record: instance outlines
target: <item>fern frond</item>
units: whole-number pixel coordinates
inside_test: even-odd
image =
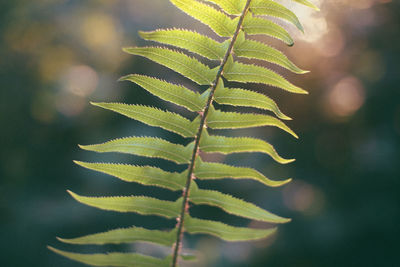
[[[159,43],[171,45],[197,54],[209,59],[214,60],[222,60],[225,51],[220,43],[207,36],[196,33],[198,32],[182,29],[160,29],[155,31],[147,32],[140,31],[139,33],[142,38],[146,40],[158,42]]]
[[[175,241],[176,229],[169,231],[151,230],[140,227],[129,227],[131,228],[117,229],[112,230],[105,232],[88,235],[81,237],[68,239],[62,238],[57,238],[59,241],[70,244],[87,245],[92,244],[96,245],[113,244],[133,243],[138,241],[152,243],[167,246],[171,246]]]
[[[144,215],[155,215],[171,219],[179,216],[181,201],[179,200],[175,202],[167,201],[149,197],[141,196],[132,196],[110,197],[91,197],[81,196],[75,193],[68,191],[68,192],[74,199],[83,204],[100,209],[105,210],[120,212],[132,212]]]
[[[93,266],[146,267],[178,267],[178,260],[191,260],[194,256],[181,254],[182,240],[185,233],[212,235],[227,241],[245,241],[267,238],[276,232],[276,228],[259,229],[231,226],[220,222],[191,217],[190,204],[212,206],[232,215],[252,220],[276,224],[288,223],[290,219],[276,215],[254,204],[225,193],[198,187],[197,180],[238,179],[249,179],[270,187],[278,187],[289,183],[292,179],[272,180],[253,168],[203,161],[204,153],[232,154],[237,153],[262,153],[268,155],[278,163],[287,164],[295,160],[282,158],[270,143],[256,138],[209,135],[208,129],[236,129],[266,126],[277,127],[297,138],[296,134],[281,120],[292,120],[281,111],[276,102],[266,95],[243,88],[228,88],[224,86],[224,80],[246,84],[253,83],[276,87],[292,93],[307,94],[305,90],[293,84],[277,73],[264,67],[242,63],[243,58],[255,59],[278,65],[297,74],[308,73],[298,67],[280,51],[268,45],[248,38],[249,35],[265,35],[280,40],[290,46],[295,43],[287,30],[270,20],[271,17],[287,21],[303,32],[303,28],[295,13],[275,1],[269,0],[170,0],[171,3],[190,16],[206,25],[219,36],[218,40],[191,30],[175,28],[158,30],[138,33],[143,39],[174,47],[129,47],[122,49],[131,55],[141,56],[172,70],[199,85],[209,86],[200,92],[192,90],[191,86],[183,86],[156,78],[138,74],[131,74],[120,78],[140,86],[152,95],[196,113],[192,121],[179,114],[149,106],[114,103],[91,103],[96,106],[115,112],[150,126],[158,127],[188,139],[185,146],[154,137],[126,137],[99,144],[80,146],[82,149],[101,153],[114,152],[161,159],[184,165],[184,170],[180,172],[169,172],[154,166],[141,166],[113,163],[94,163],[75,161],[78,165],[91,170],[110,175],[125,182],[130,182],[182,192],[182,196],[174,202],[146,196],[86,197],[68,191],[73,198],[81,203],[98,209],[158,216],[177,221],[176,227],[167,231],[153,230],[135,226],[123,229],[117,229],[70,239],[58,238],[61,242],[80,245],[98,245],[143,242],[172,247],[172,254],[162,259],[133,253],[83,254],[68,252],[49,247],[53,251],[68,258]],[[269,111],[271,115],[254,113],[226,112],[216,109],[213,102],[223,105],[255,108],[262,112]],[[292,0],[298,3],[317,9],[309,0]],[[220,64],[214,68],[200,61],[204,58]]]
[[[136,155],[153,158],[160,158],[178,163],[179,164],[185,164],[189,163],[190,152],[189,147],[185,147],[181,145],[172,143],[165,140],[159,138],[149,137],[128,137],[113,140],[100,144],[80,146],[82,149],[101,153],[108,152],[115,152],[131,154]]]

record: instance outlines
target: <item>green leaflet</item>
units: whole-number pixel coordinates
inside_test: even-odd
[[[307,0],[291,0],[296,2],[312,8],[318,11],[320,10],[319,8],[309,1]]]
[[[277,39],[281,40],[290,46],[293,46],[294,42],[290,35],[285,29],[269,20],[263,18],[257,17],[253,17],[250,12],[244,20],[243,29],[244,32],[251,35],[262,34],[270,36]]]
[[[208,5],[199,2],[195,0],[170,0],[174,5],[189,15],[203,23],[211,28],[214,32],[223,37],[230,37],[234,34],[237,22],[234,21],[223,13],[219,11]]]
[[[184,137],[191,137],[195,136],[198,125],[196,125],[189,120],[185,118],[178,114],[167,111],[164,111],[153,107],[140,105],[132,105],[120,103],[92,103],[93,105],[119,113],[133,119],[137,120],[148,125],[162,128],[169,131],[176,133]]]
[[[248,152],[257,152],[264,153],[270,155],[273,159],[282,164],[292,163],[295,159],[284,159],[278,154],[273,146],[265,141],[259,139],[246,137],[228,137],[222,136],[208,135],[204,134],[201,140],[200,145],[200,149],[205,152],[218,153],[226,154]]]
[[[68,252],[56,249],[52,247],[48,246],[49,249],[56,253],[73,260],[86,264],[93,266],[104,266],[127,267],[169,267],[169,259],[159,259],[152,257],[144,255],[133,253],[118,253],[96,254],[84,254]]]
[[[207,234],[215,236],[220,238],[226,241],[242,241],[257,240],[266,238],[270,236],[276,232],[277,228],[263,229],[256,229],[241,227],[235,227],[227,225],[223,223],[214,221],[199,219],[188,216],[184,219],[186,220],[185,227],[188,232],[192,234]]]
[[[224,76],[227,80],[232,81],[248,83],[259,83],[274,86],[285,90],[292,93],[303,94],[308,94],[308,92],[292,84],[278,74],[266,68],[254,65],[245,64],[238,62],[231,62],[224,70]]]
[[[250,7],[251,12],[257,15],[266,15],[283,19],[288,21],[295,25],[298,29],[304,32],[304,30],[297,16],[291,11],[282,5],[271,0],[252,0]]]
[[[133,227],[129,228],[111,230],[106,232],[93,234],[71,239],[57,238],[64,243],[73,244],[85,245],[92,244],[99,245],[110,244],[114,244],[131,243],[139,241],[147,242],[167,246],[172,246],[175,241],[176,235],[176,229],[169,231],[149,230],[144,228],[138,227]]]
[[[270,126],[274,126],[279,128],[287,132],[296,138],[298,137],[288,126],[278,119],[269,115],[259,114],[245,113],[227,112],[223,112],[216,110],[210,110],[209,119],[208,117],[207,126],[214,129],[227,129],[246,128],[253,127]]]
[[[181,145],[172,143],[165,140],[159,138],[149,137],[128,137],[112,140],[102,144],[88,145],[84,146],[80,145],[80,148],[91,151],[100,152],[100,153],[107,152],[117,152],[130,154],[154,158],[160,158],[168,160],[175,162],[179,164],[188,164],[191,153],[190,147],[185,147]]]
[[[304,70],[303,70],[298,67],[287,58],[283,53],[276,49],[260,42],[254,40],[246,39],[243,32],[239,36],[237,42],[234,47],[234,53],[239,57],[252,58],[266,61],[271,63],[276,64],[298,74],[304,74],[309,72]]]
[[[182,86],[177,85],[169,83],[168,82],[151,77],[137,74],[133,74],[122,77],[120,80],[125,80],[130,81],[139,85],[149,92],[158,97],[162,99],[186,108],[191,111],[199,111],[203,109],[205,102],[200,96],[197,92],[194,92]]]
[[[83,204],[101,209],[106,210],[121,212],[132,212],[137,213],[143,215],[156,215],[168,218],[174,218],[179,216],[181,204],[181,199],[175,202],[167,201],[149,197],[139,196],[108,197],[90,197],[80,196],[70,191],[68,191],[74,199]]]
[[[245,1],[239,0],[204,0],[210,2],[211,2],[218,5],[220,7],[226,12],[231,15],[237,15],[241,14],[242,10],[243,10],[245,5]]]
[[[196,59],[188,56],[186,54],[165,48],[157,47],[130,47],[122,49],[126,52],[130,54],[142,56],[171,69],[184,76],[201,85],[210,85],[215,78],[217,70],[212,70],[208,67]]]
[[[215,101],[220,104],[239,106],[252,107],[271,111],[275,113],[275,115],[284,120],[291,120],[291,118],[282,113],[276,103],[270,98],[262,94],[255,92],[247,90],[234,88],[235,89],[223,87],[222,83],[219,83],[219,86],[215,92]]]
[[[205,180],[209,180],[229,178],[236,179],[251,179],[259,182],[267,186],[274,187],[278,187],[289,183],[292,179],[288,179],[280,181],[274,181],[269,179],[257,171],[251,168],[240,167],[232,166],[220,163],[206,162],[202,162],[200,159],[196,164],[195,171],[195,175],[198,179]]]
[[[182,29],[159,29],[159,30],[148,32],[139,32],[140,36],[144,39],[175,46],[189,51],[200,55],[212,60],[218,60],[223,58],[225,53],[224,49],[220,43],[207,36],[198,33],[193,31]]]
[[[193,187],[191,187],[190,201],[195,204],[200,204],[214,206],[219,208],[223,210],[228,213],[238,216],[254,220],[267,222],[272,223],[286,223],[290,221],[290,219],[284,218],[273,214],[253,204],[231,196],[226,194],[221,193],[217,191],[197,189],[194,185]]]
[[[130,182],[134,182],[146,185],[158,186],[164,188],[176,191],[185,187],[186,177],[185,173],[172,173],[164,171],[158,168],[147,166],[137,166],[122,164],[98,163],[90,163],[75,161],[75,163],[81,166],[92,170],[97,171],[111,175],[125,181]]]

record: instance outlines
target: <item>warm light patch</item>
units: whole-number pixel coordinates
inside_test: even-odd
[[[338,82],[328,93],[326,99],[326,103],[328,111],[333,115],[339,117],[345,117],[350,116],[356,112],[364,103],[365,99],[365,90],[362,84],[357,78],[353,77],[346,77]]]
[[[93,93],[96,88],[98,84],[98,76],[96,72],[90,67],[85,65],[77,65],[79,66],[74,66],[70,68],[62,78],[62,83],[63,89],[76,95],[84,97],[89,95]]]
[[[118,47],[120,38],[117,32],[117,26],[113,18],[107,15],[103,14],[91,14],[86,17],[81,30],[82,36],[88,46],[89,47],[95,49],[101,49],[105,47],[109,47],[114,48]]]
[[[314,213],[320,211],[324,203],[324,198],[322,192],[313,186],[307,183],[302,181],[296,180],[285,187],[283,192],[284,202],[287,207],[292,210],[305,213]]]

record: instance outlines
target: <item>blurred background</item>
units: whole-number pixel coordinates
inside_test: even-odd
[[[400,142],[400,2],[393,0],[324,0],[314,1],[322,10],[318,13],[287,0],[282,2],[298,13],[305,28],[305,34],[298,33],[293,26],[287,26],[297,42],[290,50],[279,42],[267,38],[261,39],[286,52],[295,63],[312,72],[305,75],[294,75],[274,66],[269,66],[310,92],[309,96],[291,95],[275,88],[260,86],[250,87],[276,99],[283,111],[294,119],[289,124],[301,138],[296,141],[285,133],[268,127],[230,132],[235,135],[260,137],[271,142],[283,157],[298,159],[293,163],[282,167],[263,154],[244,154],[226,157],[207,155],[207,159],[254,167],[269,177],[279,179],[294,177],[294,182],[282,188],[265,188],[254,182],[236,181],[209,182],[201,186],[220,190],[248,200],[277,214],[293,218],[291,223],[280,226],[278,233],[270,239],[248,243],[226,243],[207,236],[188,236],[184,246],[200,251],[198,266],[399,266]],[[137,31],[172,27],[193,28],[217,38],[209,29],[200,25],[164,0],[116,0],[112,1],[40,0],[15,0],[0,2],[0,265],[6,267],[29,266],[83,266],[51,253],[46,248],[46,244],[70,251],[88,252],[101,251],[137,251],[154,255],[163,255],[163,249],[142,244],[100,247],[92,246],[77,247],[58,243],[56,236],[70,238],[120,227],[139,226],[161,229],[173,228],[174,222],[155,217],[99,211],[76,203],[66,192],[66,188],[83,195],[153,195],[165,199],[176,199],[177,194],[155,188],[130,184],[75,166],[71,160],[115,162],[157,165],[169,170],[182,170],[184,166],[125,155],[102,155],[79,150],[77,144],[94,144],[115,138],[136,135],[159,136],[174,142],[188,142],[174,135],[89,105],[89,101],[113,101],[148,104],[182,113],[181,109],[157,99],[133,84],[117,82],[118,77],[131,73],[140,73],[156,76],[200,90],[184,78],[147,60],[123,54],[120,47],[145,44],[138,38]],[[194,207],[191,212],[198,217],[216,219],[238,226],[269,227],[226,215],[218,210],[204,207]]]

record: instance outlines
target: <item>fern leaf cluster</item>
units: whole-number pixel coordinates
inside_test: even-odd
[[[252,35],[265,35],[280,40],[289,46],[293,45],[293,40],[284,28],[268,18],[272,17],[288,21],[303,32],[303,27],[294,13],[284,6],[272,0],[169,0],[173,5],[210,28],[226,41],[219,42],[210,37],[188,29],[160,29],[149,32],[139,32],[141,38],[158,44],[145,47],[128,47],[123,50],[130,54],[147,58],[180,74],[199,85],[206,85],[210,88],[202,92],[153,77],[136,74],[124,76],[121,80],[135,83],[158,98],[180,106],[197,115],[193,121],[179,114],[149,106],[114,103],[91,103],[96,106],[115,112],[148,125],[161,128],[187,138],[188,145],[177,144],[160,138],[142,136],[127,137],[93,145],[79,146],[83,149],[101,153],[113,152],[124,153],[153,158],[159,158],[187,166],[186,170],[180,173],[166,171],[153,166],[139,166],[110,163],[92,163],[77,161],[75,163],[88,169],[107,174],[124,181],[159,187],[174,191],[182,191],[182,196],[175,201],[168,201],[146,196],[88,197],[69,192],[73,198],[82,203],[99,209],[120,212],[132,212],[144,215],[155,215],[178,221],[176,227],[167,231],[151,230],[135,226],[71,239],[58,238],[65,243],[83,245],[94,244],[98,245],[130,243],[139,241],[172,247],[171,255],[161,259],[135,253],[79,254],[50,248],[55,252],[74,260],[94,266],[178,266],[179,259],[188,260],[192,258],[181,253],[182,239],[183,234],[209,234],[227,241],[245,241],[266,238],[275,232],[277,228],[261,229],[229,226],[221,222],[192,217],[188,204],[214,206],[230,214],[252,220],[278,224],[289,222],[291,220],[274,214],[251,203],[221,192],[199,188],[195,180],[238,179],[252,179],[266,186],[277,187],[288,183],[292,179],[272,180],[253,168],[234,166],[221,163],[205,162],[199,152],[228,154],[248,152],[257,152],[267,154],[279,163],[286,164],[294,161],[280,156],[272,145],[264,140],[248,137],[229,137],[210,134],[208,129],[236,129],[267,126],[276,127],[297,138],[296,134],[283,122],[291,119],[280,110],[274,100],[264,94],[240,88],[226,88],[224,82],[254,83],[276,87],[292,93],[307,94],[305,90],[293,84],[277,73],[265,67],[240,62],[241,58],[258,59],[277,65],[298,74],[307,73],[289,60],[282,52],[264,43],[250,39]],[[224,112],[214,107],[213,103],[238,107],[249,107],[260,109],[259,113]],[[218,67],[213,68],[193,57],[191,53],[220,63]],[[301,4],[317,9],[313,4],[306,0],[292,0]]]

